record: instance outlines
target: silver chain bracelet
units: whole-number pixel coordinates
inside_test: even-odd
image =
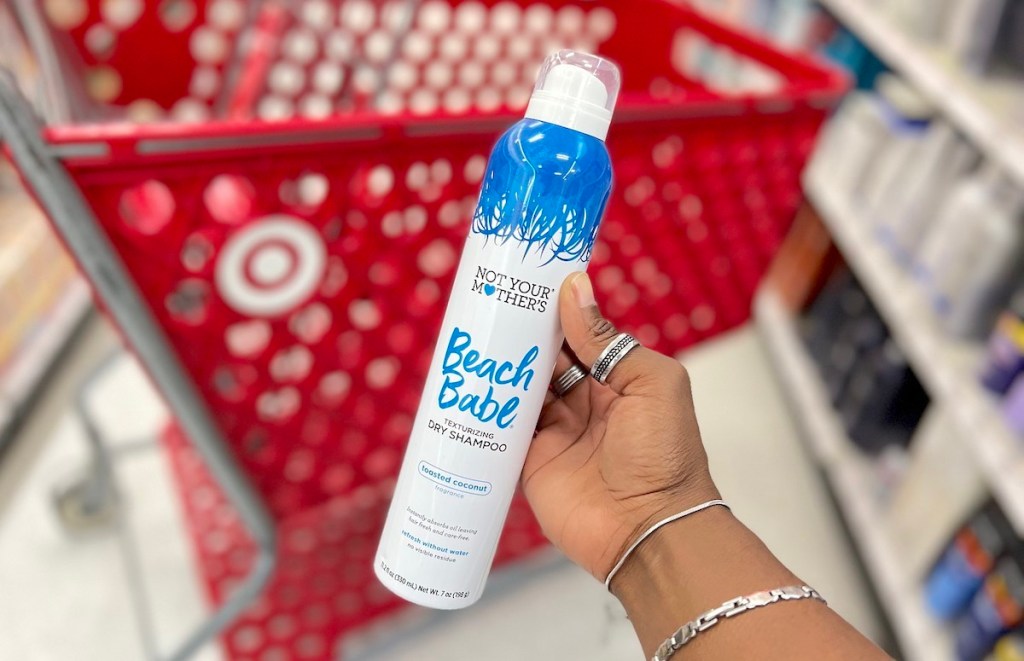
[[[703,613],[699,617],[680,628],[658,648],[650,661],[666,661],[680,649],[694,639],[698,634],[714,626],[723,618],[730,618],[757,608],[781,601],[792,601],[806,599],[812,599],[826,603],[820,594],[815,589],[805,586],[790,586],[756,593],[743,597],[739,597],[726,602],[720,606]]]

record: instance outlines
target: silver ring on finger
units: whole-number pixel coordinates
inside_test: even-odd
[[[641,345],[631,334],[621,333],[614,338],[605,348],[598,357],[591,369],[591,376],[600,383],[605,385],[612,371],[629,352]]]
[[[586,378],[587,372],[585,368],[576,362],[558,378],[552,384],[552,389],[555,395],[560,398],[564,396],[577,385]]]

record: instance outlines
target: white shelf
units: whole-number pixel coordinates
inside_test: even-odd
[[[772,291],[762,288],[755,302],[756,323],[804,432],[830,483],[903,651],[909,661],[941,661],[952,658],[951,632],[926,613],[920,584],[899,561],[900,556],[883,529],[878,505],[873,499],[873,479],[867,462],[848,439],[827,395],[820,377],[798,334],[795,321]]]
[[[17,416],[30,397],[58,354],[62,350],[70,336],[80,324],[91,305],[90,289],[82,279],[76,277],[58,299],[52,310],[46,314],[37,332],[0,375],[0,433]]]
[[[908,35],[883,14],[879,4],[872,4],[864,0],[819,0],[827,8],[887,64],[901,74],[932,100],[983,152],[1004,165],[1020,182],[1024,184],[1024,82],[993,78],[980,78],[969,73],[956,63],[950,52],[918,40]]]
[[[932,397],[951,412],[959,427],[964,441],[972,449],[993,493],[1019,534],[1024,535],[1024,440],[1016,436],[1004,423],[994,398],[978,382],[978,372],[983,348],[979,345],[953,340],[943,333],[915,283],[895,262],[869,231],[869,226],[852,204],[828,185],[827,180],[811,166],[805,175],[804,188],[828,226],[837,245],[886,322],[892,335],[905,353],[915,372]]]

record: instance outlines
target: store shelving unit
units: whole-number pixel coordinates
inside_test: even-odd
[[[19,416],[35,392],[38,385],[75,331],[79,328],[91,306],[91,296],[87,284],[80,278],[75,277],[66,287],[51,310],[40,321],[38,331],[0,375],[0,449],[2,447],[8,426]]]
[[[805,178],[805,191],[818,210],[849,265],[857,275],[930,395],[951,412],[960,429],[963,440],[973,450],[995,496],[1019,533],[1024,535],[1024,439],[1018,438],[1003,422],[995,400],[977,381],[982,346],[952,339],[943,333],[918,287],[874,237],[867,222],[855,206],[829,185],[825,177],[811,167]]]
[[[794,412],[814,455],[830,484],[901,646],[908,661],[942,661],[951,657],[950,631],[931,618],[925,610],[920,585],[900,563],[899,558],[880,523],[879,505],[874,500],[873,477],[866,459],[862,457],[848,438],[826,394],[823,383],[799,336],[795,319],[770,289],[762,289],[755,302],[756,322]]]
[[[955,340],[944,332],[919,286],[878,239],[869,218],[819,170],[810,167],[804,177],[804,190],[833,236],[833,240],[873,302],[936,405],[949,412],[959,436],[974,455],[990,489],[1020,535],[1024,535],[1024,439],[1017,437],[1003,422],[996,400],[977,381],[984,348],[980,343]],[[872,465],[849,440],[826,393],[819,374],[798,333],[797,318],[767,286],[755,301],[755,318],[778,375],[807,438],[809,450],[823,469],[906,658],[936,660],[952,658],[952,629],[929,617],[921,593],[922,578],[903,564],[899,550],[881,523],[885,512]],[[961,65],[947,47],[916,38],[891,19],[882,0],[818,0],[884,62],[918,90],[990,160],[1000,165],[1024,187],[1024,84],[1020,80],[976,76]]]
[[[948,51],[931,44],[926,44],[908,35],[884,14],[880,3],[871,3],[866,0],[819,0],[821,4],[858,36],[873,52],[927,96],[985,153],[1002,164],[1024,185],[1024,85],[1019,81],[996,78],[979,78],[961,67]]]
[[[951,414],[960,437],[974,455],[990,490],[1020,535],[1024,536],[1024,442],[1005,425],[996,400],[979,384],[978,374],[984,348],[980,343],[955,340],[944,332],[921,288],[878,239],[873,225],[854,201],[831,183],[827,173],[811,166],[804,175],[804,191],[831,233],[834,242],[861,283],[935,404]],[[902,565],[898,551],[879,522],[884,511],[874,497],[872,467],[845,435],[815,367],[798,334],[796,318],[767,287],[755,301],[755,319],[808,440],[811,451],[823,469],[907,659],[949,659],[952,653],[951,630],[931,618],[923,607],[921,579]],[[942,44],[925,43],[904,31],[887,16],[881,0],[818,0],[896,72],[922,92],[988,159],[1003,166],[1024,187],[1024,84],[1019,81],[971,75]]]

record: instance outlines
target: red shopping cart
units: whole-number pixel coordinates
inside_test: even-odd
[[[21,8],[37,51],[47,34],[63,71],[79,71],[92,108],[142,117],[229,118],[204,122],[67,123],[39,128],[4,86],[0,126],[24,175],[100,296],[167,396],[180,424],[166,434],[203,573],[214,602],[230,604],[199,635],[227,626],[223,640],[231,658],[325,658],[342,636],[399,604],[372,579],[371,558],[488,153],[498,131],[521,115],[537,63],[553,47],[576,47],[598,52],[621,63],[625,85],[608,142],[618,180],[591,266],[606,312],[645,343],[670,354],[746,321],[753,292],[800,201],[799,174],[825,114],[844,90],[844,78],[804,57],[788,54],[726,28],[681,5],[661,0],[636,0],[629,7],[560,0],[551,3],[336,0],[251,5],[238,0],[46,3],[41,17]],[[499,552],[499,562],[521,557],[544,544],[527,508],[516,500]],[[164,85],[139,56],[149,44],[165,48],[160,70],[167,73]],[[51,5],[75,5],[77,14],[54,16]]]

